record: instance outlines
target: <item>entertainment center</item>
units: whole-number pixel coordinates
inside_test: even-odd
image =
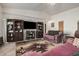
[[[43,24],[44,26],[43,22],[36,22],[26,21],[15,19],[7,19],[7,42],[13,42],[26,40],[30,40],[38,38],[43,38]]]

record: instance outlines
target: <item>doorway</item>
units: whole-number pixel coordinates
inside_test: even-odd
[[[59,31],[64,32],[64,21],[59,21],[58,23]]]

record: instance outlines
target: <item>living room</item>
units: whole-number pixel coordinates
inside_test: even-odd
[[[79,30],[79,4],[77,3],[48,3],[44,4],[46,3],[28,3],[30,4],[24,3],[26,4],[18,3],[20,4],[14,3],[3,3],[1,4],[0,5],[0,35],[1,39],[0,40],[2,40],[2,44],[0,52],[4,52],[5,53],[1,54],[0,55],[20,55],[20,56],[22,55],[27,56],[32,55],[36,56],[34,55],[50,56],[52,56],[54,55],[47,52],[51,52],[49,50],[51,50],[53,48],[63,45],[64,39],[67,35],[68,38],[66,38],[70,40],[67,41],[66,39],[66,41],[71,43],[74,37],[75,38],[75,36],[74,36],[76,31]],[[38,52],[39,53],[33,52],[27,52],[26,54],[25,49],[28,51],[32,51],[30,50],[35,49],[33,50]],[[8,48],[7,51],[7,52],[2,51],[5,50],[6,46]],[[60,33],[62,33],[60,37],[59,36]],[[36,47],[36,45],[38,48],[36,49],[33,48],[37,48]],[[71,55],[72,55],[72,53],[68,54]],[[39,47],[41,46],[41,50]],[[54,35],[57,34],[58,36]],[[43,53],[39,52],[42,51]],[[29,25],[30,23],[32,25]],[[33,35],[32,36],[32,37],[29,36]],[[27,47],[28,45],[29,47],[29,48]],[[9,54],[6,53],[9,52]],[[20,28],[19,26],[20,23]],[[28,24],[28,27],[25,26],[27,26]],[[9,49],[10,46],[10,51]],[[49,49],[47,50],[44,49]],[[36,53],[35,55],[33,54]],[[39,28],[40,26],[40,30]],[[78,34],[77,36],[79,36]],[[68,51],[70,51],[69,49]],[[11,52],[12,50],[12,54]],[[33,25],[35,26],[32,26]]]

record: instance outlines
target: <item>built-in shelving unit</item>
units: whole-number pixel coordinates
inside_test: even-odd
[[[12,42],[19,41],[23,40],[23,21],[22,20],[12,19],[7,19],[7,42]]]
[[[24,26],[27,27],[29,25],[24,25],[24,21],[23,20],[13,19],[7,19],[7,42],[13,42],[25,40],[29,40],[32,39],[30,40],[38,38],[43,38],[43,22],[37,22],[33,23],[37,26],[33,26],[36,27],[34,29],[30,29],[24,28]],[[30,23],[28,24],[30,25]],[[26,33],[25,31],[26,29]],[[32,26],[30,26],[30,27],[31,27]],[[25,33],[24,34],[24,32],[25,32]],[[27,37],[24,37],[25,36]]]
[[[36,27],[36,38],[43,38],[43,22],[37,22],[36,25],[37,29]]]
[[[32,30],[29,29],[27,32],[26,30],[26,40],[32,39],[43,38],[43,22],[36,22],[36,29],[34,30],[30,29]]]

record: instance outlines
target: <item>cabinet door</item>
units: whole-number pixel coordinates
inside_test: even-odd
[[[15,39],[16,41],[20,41],[23,40],[23,21],[19,20],[16,20],[15,23],[15,27],[14,25],[15,29]]]
[[[21,32],[15,32],[15,39],[14,37],[15,41],[22,41],[23,39],[23,33]]]
[[[22,41],[23,39],[23,32],[19,32],[18,36],[19,34],[19,38],[18,41]]]
[[[20,33],[16,32],[15,31],[14,40],[17,41],[19,40],[19,35],[18,34]]]

